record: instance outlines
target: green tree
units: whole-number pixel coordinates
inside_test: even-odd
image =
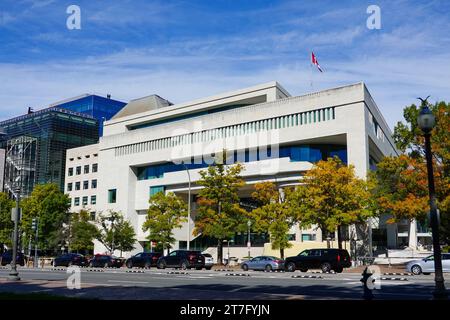
[[[342,242],[341,227],[359,222],[363,222],[373,214],[370,208],[370,194],[365,181],[356,177],[353,165],[347,166],[337,157],[317,162],[313,168],[306,173],[292,196],[294,205],[293,209],[301,226],[306,226],[317,225],[324,231],[331,233],[337,230],[339,248],[342,248]]]
[[[133,227],[129,221],[122,219],[117,223],[116,228],[117,234],[116,236],[117,250],[120,250],[120,255],[121,257],[123,252],[127,252],[132,250],[135,248],[136,238],[136,234]]]
[[[93,240],[97,238],[99,232],[97,228],[94,223],[90,219],[90,214],[87,210],[82,210],[77,213],[72,213],[71,216],[68,228],[69,230],[69,240],[68,238],[69,246],[69,250],[78,252],[80,251],[85,252],[90,251],[94,249],[94,245]]]
[[[15,202],[9,198],[6,193],[0,193],[0,247],[5,245],[9,247],[12,245],[11,236],[14,228],[14,225],[11,219],[11,209],[15,206]]]
[[[58,185],[54,184],[42,184],[36,186],[29,197],[22,200],[21,205],[23,212],[21,224],[22,231],[24,231],[27,239],[35,234],[31,227],[33,217],[39,219],[38,230],[39,234],[38,247],[44,250],[51,250],[56,253],[66,241],[64,233],[64,223],[67,223],[69,216],[68,211],[70,207],[70,201],[69,197],[60,191]]]
[[[292,247],[292,245],[289,241],[289,230],[296,222],[296,215],[293,213],[291,201],[292,190],[286,187],[281,193],[273,182],[263,182],[255,184],[255,190],[252,194],[252,197],[259,203],[259,207],[253,210],[250,214],[250,216],[254,222],[253,224],[253,229],[257,232],[264,232],[270,234],[271,246],[274,250],[279,249],[281,259],[284,259],[284,249]]]
[[[150,203],[146,220],[143,225],[143,231],[149,231],[148,240],[157,242],[164,249],[170,250],[171,246],[176,240],[173,235],[173,230],[177,228],[181,228],[183,223],[187,222],[187,205],[181,198],[177,197],[174,193],[170,192],[166,194],[163,192],[158,192],[150,198],[149,203]]]
[[[97,235],[97,240],[103,244],[108,251],[112,253],[116,250],[121,250],[121,256],[123,251],[131,251],[134,247],[136,240],[136,235],[132,226],[128,220],[124,219],[123,215],[119,212],[114,211],[110,210],[107,214],[100,214],[98,219],[99,231]]]
[[[429,106],[436,119],[436,125],[431,134],[431,147],[433,155],[436,177],[435,176],[437,204],[440,211],[440,230],[441,240],[445,243],[450,244],[450,133],[450,103],[446,103],[442,101]],[[417,118],[421,108],[413,104],[404,108],[404,122],[398,122],[394,129],[394,133],[393,137],[398,149],[420,162],[425,163],[424,154],[424,139],[423,134],[417,124]],[[421,196],[423,189],[420,188],[417,191],[421,193],[416,196]]]
[[[201,179],[196,183],[203,187],[199,192],[198,210],[195,222],[194,234],[208,236],[217,240],[218,256],[217,261],[221,264],[223,255],[223,240],[229,239],[237,232],[242,232],[246,230],[247,212],[239,206],[239,200],[238,191],[245,183],[240,174],[244,167],[239,163],[232,165],[226,166],[227,153],[224,151],[219,153],[214,164],[208,167],[208,169],[200,171]]]

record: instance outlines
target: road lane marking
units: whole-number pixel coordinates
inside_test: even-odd
[[[144,281],[134,281],[118,280],[108,280],[108,282],[123,283],[135,283],[146,284],[150,282]]]

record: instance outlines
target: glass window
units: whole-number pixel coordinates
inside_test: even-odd
[[[163,192],[165,191],[165,187],[163,186],[152,186],[154,187],[150,187],[150,197],[151,197],[157,193],[159,192]]]
[[[75,190],[80,190],[81,188],[81,183],[80,182],[76,182],[75,185]]]
[[[72,191],[73,185],[72,183],[68,183],[67,188],[68,191]]]
[[[90,212],[90,219],[91,221],[95,221],[96,217],[96,212]]]
[[[80,202],[80,198],[79,197],[75,197],[74,200],[74,206],[79,206]]]
[[[310,250],[306,250],[302,251],[299,255],[300,256],[310,256]]]
[[[89,188],[89,181],[83,181],[83,189],[85,190]]]
[[[88,174],[89,172],[89,165],[84,165],[84,174]]]
[[[91,204],[94,205],[96,204],[96,195],[92,195],[94,196],[91,196]]]
[[[85,205],[89,204],[88,203],[88,197],[87,196],[83,196],[82,200],[82,204]]]
[[[69,168],[68,171],[68,176],[73,176],[73,168]]]
[[[96,189],[97,187],[97,180],[95,179],[94,178],[91,182],[91,187],[92,189]]]
[[[81,174],[81,166],[77,166],[76,169],[76,174],[79,175]]]
[[[96,163],[94,164],[92,164],[92,172],[94,173],[98,171],[98,164]]]
[[[116,189],[111,189],[109,190],[108,191],[108,203],[116,203]]]

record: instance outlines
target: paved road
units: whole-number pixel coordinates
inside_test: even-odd
[[[160,270],[156,269],[146,270],[139,270],[138,274],[125,269],[81,269],[80,275],[82,288],[78,290],[67,290],[66,281],[69,276],[64,270],[40,269],[18,268],[22,279],[21,283],[12,283],[7,281],[8,269],[0,269],[0,292],[45,292],[70,296],[85,297],[93,297],[107,299],[262,299],[362,299],[361,275],[357,273],[327,274],[294,272],[296,273],[269,273],[252,271],[246,272],[239,271],[227,272],[189,270],[184,274],[169,274],[181,271],[170,269]],[[434,284],[432,276],[412,276],[382,275],[388,278],[403,278],[407,280],[381,280],[381,289],[373,291],[376,299],[430,299]],[[235,273],[246,274],[245,276],[231,276],[227,273]],[[312,276],[318,278],[295,278],[291,276]]]

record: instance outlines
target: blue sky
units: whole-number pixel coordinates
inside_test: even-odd
[[[361,81],[365,82],[391,128],[402,119],[403,106],[416,102],[415,97],[431,95],[431,101],[442,100],[450,101],[450,1],[262,1],[257,0],[161,1],[112,1],[0,0],[0,120],[23,113],[27,107],[42,108],[53,102],[84,93],[111,94],[113,98],[125,101],[155,93],[177,103],[274,80],[279,81],[293,96],[311,92],[309,54],[313,49],[325,73],[313,72],[313,91]],[[81,30],[67,30],[66,25],[66,9],[71,3],[81,7]],[[366,26],[367,8],[371,3],[381,7],[381,30],[369,30]]]

